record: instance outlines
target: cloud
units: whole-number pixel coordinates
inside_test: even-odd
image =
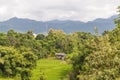
[[[120,0],[0,0],[0,21],[2,21],[10,18],[15,16],[18,17],[23,18],[27,18],[44,21],[49,20],[57,19],[62,20],[76,20],[87,21],[92,20],[96,18],[104,18],[109,17],[115,14],[116,14],[117,9],[117,5],[118,7],[120,3]]]

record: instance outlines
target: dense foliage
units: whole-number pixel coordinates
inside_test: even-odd
[[[99,35],[97,29],[95,28],[96,35],[93,35],[89,33],[81,32],[75,32],[71,34],[65,34],[62,30],[58,30],[50,29],[48,33],[48,35],[40,34],[36,36],[34,36],[32,31],[29,31],[25,33],[20,33],[16,32],[13,30],[9,30],[6,34],[4,33],[0,33],[0,76],[10,77],[14,77],[18,80],[30,80],[31,74],[31,70],[36,67],[36,62],[38,59],[45,58],[52,56],[57,52],[65,53],[69,56],[67,56],[68,61],[70,61],[73,66],[73,70],[70,74],[70,79],[73,80],[78,80],[76,79],[83,80],[120,80],[120,17],[116,19],[115,18],[116,27],[114,30],[110,31],[106,31],[101,35]]]
[[[84,45],[83,43],[84,46],[79,48],[80,52],[76,54],[72,57],[73,70],[74,74],[74,78],[70,79],[72,80],[75,79],[75,80],[79,79],[80,80],[120,80],[120,24],[119,26],[120,22],[118,17],[116,20],[115,18],[116,28],[114,30],[110,31],[105,31],[105,33],[103,35],[99,36],[97,32],[96,30],[96,32],[97,34],[90,39],[86,41],[83,41]],[[82,51],[81,49],[82,47]],[[85,46],[87,47],[84,47]]]

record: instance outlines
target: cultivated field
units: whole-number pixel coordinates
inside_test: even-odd
[[[68,74],[69,73],[71,69],[71,65],[67,64],[65,61],[50,59],[41,59],[43,60],[39,60],[37,63],[37,67],[32,71],[32,75],[33,73],[31,80],[40,80],[41,77],[42,79],[42,77],[46,79],[44,80],[67,80]]]

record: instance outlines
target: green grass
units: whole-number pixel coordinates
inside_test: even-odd
[[[40,80],[40,75],[41,77],[43,73],[45,75],[43,76],[47,79],[44,80],[69,80],[67,79],[68,75],[68,74],[71,70],[71,65],[66,63],[67,62],[59,60],[51,59],[42,59],[37,61],[37,65],[35,69],[32,70],[32,75],[31,80]],[[0,80],[16,80],[11,78],[10,78],[0,77]]]
[[[64,80],[67,76],[71,69],[71,65],[67,64],[65,61],[50,59],[42,59],[37,62],[37,67],[32,71],[32,75],[31,80],[40,80],[40,76],[43,74],[45,75],[43,76],[47,79],[45,80]]]
[[[15,79],[9,78],[0,78],[0,80],[13,80]]]
[[[4,75],[0,74],[0,80],[15,80],[13,78],[2,76]]]

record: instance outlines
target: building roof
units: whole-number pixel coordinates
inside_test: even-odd
[[[66,56],[66,54],[64,53],[55,53],[56,56]]]

